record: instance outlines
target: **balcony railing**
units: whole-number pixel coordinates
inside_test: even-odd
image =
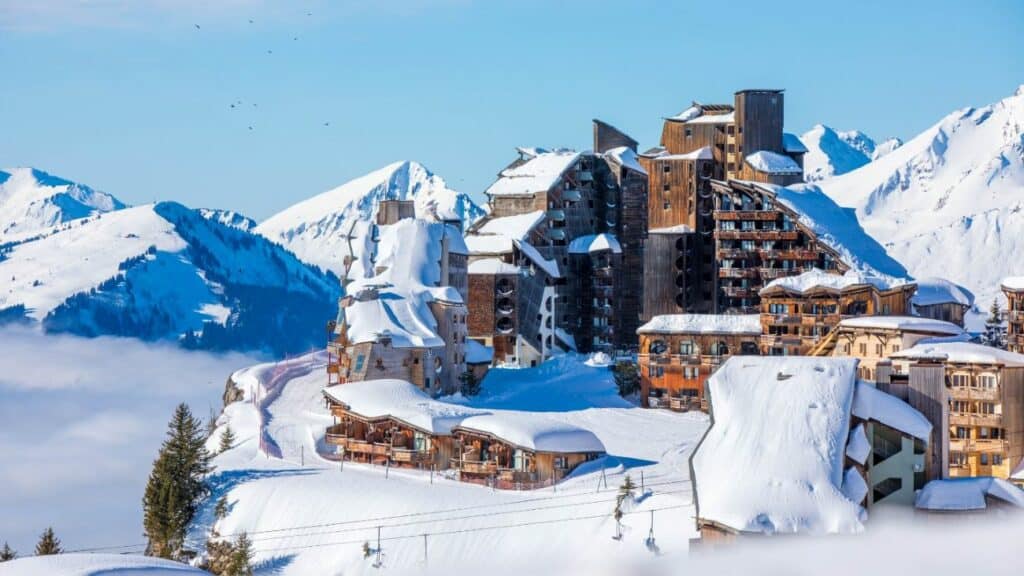
[[[755,278],[759,277],[759,268],[719,268],[719,278]]]
[[[738,249],[719,249],[717,252],[717,259],[742,259],[749,258],[757,254],[755,253],[757,252]]]
[[[952,386],[950,390],[952,398],[958,400],[984,400],[997,402],[1001,400],[1001,394],[999,390],[994,388],[982,388],[974,387]]]
[[[809,260],[813,261],[819,259],[819,252],[812,250],[759,250],[760,257],[764,260]]]
[[[714,235],[716,239],[747,240],[798,240],[800,233],[799,231],[761,230],[715,230]]]
[[[724,287],[722,290],[726,296],[734,298],[753,298],[758,296],[758,291],[752,288],[736,287]]]
[[[453,457],[450,461],[451,467],[465,473],[487,475],[493,475],[497,473],[498,467],[496,461],[461,460]]]
[[[429,462],[433,457],[433,452],[428,450],[420,450],[401,448],[392,448],[390,456],[395,462],[404,463],[416,463]]]
[[[547,214],[548,218],[554,221],[565,221],[565,214],[564,210],[558,209],[554,209],[552,210],[548,210]]]
[[[744,220],[769,221],[777,220],[778,214],[775,210],[763,211],[755,211],[739,210],[735,211],[729,210],[715,210],[713,214],[715,219],[720,220],[729,220],[733,221]]]
[[[572,189],[568,190],[562,190],[562,199],[566,201],[575,202],[579,202],[582,198],[581,192],[576,189]]]
[[[975,426],[1000,427],[1004,424],[1002,415],[990,414],[967,414],[954,412],[949,415],[949,421],[951,426]]]

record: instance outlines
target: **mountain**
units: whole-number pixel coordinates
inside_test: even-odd
[[[872,161],[876,160],[888,154],[903,145],[903,141],[897,137],[891,137],[875,145],[874,150],[870,157]]]
[[[344,259],[349,253],[347,235],[353,235],[352,250],[359,262],[364,263],[364,272],[372,273],[368,257],[369,231],[381,200],[388,199],[415,200],[416,215],[420,218],[461,219],[466,226],[483,216],[484,211],[465,194],[450,189],[444,180],[417,162],[404,161],[392,164],[301,202],[271,217],[257,226],[256,232],[286,247],[304,261],[331,271],[340,276],[344,273]]]
[[[256,221],[237,212],[229,210],[200,208],[196,210],[203,216],[208,219],[213,220],[227,226],[250,232],[254,231],[257,225]]]
[[[859,168],[885,155],[902,145],[900,138],[890,138],[878,144],[869,136],[859,130],[837,131],[827,125],[819,124],[799,137],[808,149],[804,159],[805,180],[813,182],[844,174]]]
[[[1015,94],[991,105],[955,111],[902,146],[852,172],[819,182],[821,189],[842,206],[853,208],[866,231],[879,241],[917,277],[934,276],[947,277],[976,293],[982,309],[999,293],[998,284],[1003,277],[1024,272],[1024,85]]]
[[[265,351],[280,354],[304,350],[323,344],[325,321],[332,316],[340,288],[337,278],[300,262],[295,256],[262,237],[228,225],[176,203],[166,202],[96,214],[55,226],[28,238],[0,244],[0,275],[8,289],[0,295],[0,320],[39,323],[48,331],[90,336],[107,335],[136,337],[145,340],[180,340],[186,347]]]
[[[125,204],[110,195],[33,168],[15,168],[0,172],[0,241],[37,232],[54,225],[75,219],[124,208]]]

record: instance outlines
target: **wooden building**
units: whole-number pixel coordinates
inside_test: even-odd
[[[693,409],[706,410],[705,383],[720,365],[733,355],[758,355],[761,326],[757,315],[710,315],[682,314],[657,316],[638,329],[640,347],[638,358],[641,380],[641,405],[647,407],[662,407],[680,411]]]
[[[1006,313],[1007,327],[1007,350],[1019,353],[1024,353],[1024,277],[1011,277],[1004,280],[1001,287],[1008,300]]]
[[[936,448],[931,456],[931,478],[950,478],[988,476],[1007,479],[1024,457],[1024,355],[966,342],[932,342],[924,341],[911,348],[893,353],[888,363],[878,363],[878,387],[905,399],[929,418],[937,432],[933,444]]]
[[[911,302],[913,315],[950,322],[963,327],[965,314],[974,306],[975,297],[969,290],[944,278],[931,277],[915,279],[918,288]]]
[[[493,357],[494,362],[514,364],[517,360],[516,350],[517,330],[517,282],[520,270],[517,266],[497,258],[484,258],[475,260],[468,266],[469,299],[468,314],[468,336],[493,349]]]
[[[760,290],[762,332],[761,347],[763,355],[806,355],[835,329],[842,319],[861,316],[887,315],[905,315],[909,313],[910,301],[916,289],[915,283],[897,282],[851,270],[842,275],[826,273],[817,268],[799,275],[776,278]]]

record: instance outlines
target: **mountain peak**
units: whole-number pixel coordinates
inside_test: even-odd
[[[868,163],[875,148],[875,141],[859,130],[838,131],[826,125],[818,123],[800,137],[808,150],[804,157],[804,165],[805,179],[809,182],[819,181],[854,170]]]
[[[32,167],[20,167],[0,171],[0,238],[33,233],[64,222],[100,213],[123,209],[127,205],[110,195]]]

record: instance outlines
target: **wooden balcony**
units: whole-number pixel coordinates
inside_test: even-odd
[[[778,217],[778,212],[773,210],[765,211],[743,211],[721,210],[715,210],[713,215],[716,220],[724,220],[737,221],[741,220],[768,221],[775,221]]]
[[[950,438],[949,446],[951,451],[970,453],[1007,453],[1009,449],[1009,441],[1004,439],[972,439]]]
[[[717,252],[717,258],[721,260],[728,259],[744,259],[751,258],[756,255],[756,252],[738,249],[719,249]]]
[[[949,418],[949,424],[952,426],[974,426],[999,427],[1003,427],[1003,419],[1002,415],[990,414],[968,414],[951,412]]]
[[[802,317],[798,315],[790,315],[779,314],[768,316],[767,321],[768,325],[798,325],[802,323]]]
[[[492,461],[464,460],[454,458],[450,460],[451,468],[459,470],[464,473],[491,476],[496,474],[498,470],[498,466],[496,462]]]
[[[725,295],[732,298],[754,298],[758,297],[758,291],[752,288],[734,287],[723,287],[722,290]]]
[[[995,388],[988,388],[968,387],[954,386],[949,389],[952,398],[958,400],[980,400],[997,402],[1001,401],[1001,395],[999,390]]]
[[[714,230],[714,236],[716,239],[737,240],[797,240],[801,232],[793,230],[791,231],[771,230]]]
[[[759,250],[758,253],[763,260],[801,260],[816,261],[819,257],[819,253],[814,250],[806,250],[795,249],[791,250]]]
[[[758,268],[719,268],[719,278],[756,278],[760,276]]]
[[[834,326],[838,325],[842,318],[837,314],[803,314],[801,317],[801,324],[807,326],[821,325]]]
[[[582,198],[581,192],[576,189],[570,189],[568,190],[563,190],[561,195],[563,200],[573,202],[579,202]]]
[[[428,450],[418,450],[402,448],[391,448],[391,459],[398,463],[421,463],[430,462],[433,458],[433,452]]]
[[[797,269],[771,268],[758,268],[759,273],[761,278],[765,280],[769,280],[799,274],[801,271]]]

